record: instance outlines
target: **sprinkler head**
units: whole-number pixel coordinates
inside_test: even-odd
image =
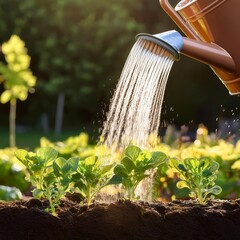
[[[177,62],[180,58],[180,52],[183,46],[183,37],[177,31],[173,30],[170,31],[165,32],[158,34],[152,35],[144,33],[141,33],[136,36],[136,39],[141,39],[149,41],[154,43],[158,45],[166,50],[171,53],[174,57]]]

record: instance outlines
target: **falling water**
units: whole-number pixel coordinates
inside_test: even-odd
[[[130,143],[133,143],[143,147],[147,145],[149,134],[157,134],[160,122],[160,118],[161,108],[167,81],[172,65],[174,61],[174,57],[168,51],[153,43],[142,39],[138,39],[132,49],[125,64],[118,84],[114,94],[103,130],[102,135],[105,141],[108,146],[115,146],[119,148],[123,148]]]

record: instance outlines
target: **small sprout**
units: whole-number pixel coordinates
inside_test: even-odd
[[[115,164],[108,164],[106,165],[102,164],[102,163],[101,159],[95,156],[92,156],[87,158],[80,161],[77,170],[75,175],[74,173],[72,180],[74,185],[73,190],[78,193],[80,193],[82,197],[86,200],[87,205],[91,204],[95,196],[102,188],[106,186],[111,176],[111,171],[114,165]]]
[[[48,199],[50,205],[50,209],[47,209],[54,215],[56,215],[56,207],[58,207],[60,203],[60,199],[70,190],[72,180],[72,176],[76,171],[78,167],[79,158],[73,157],[67,160],[61,157],[58,157],[58,152],[54,149],[50,147],[40,148],[36,153],[26,151],[22,149],[16,151],[15,155],[19,161],[23,163],[26,167],[28,172],[26,179],[36,188],[32,191],[33,197],[41,199],[42,198]]]
[[[172,168],[174,172],[176,172],[181,180],[176,185],[178,189],[187,188],[191,190],[189,196],[192,198],[196,198],[200,204],[205,204],[208,198],[213,199],[215,194],[216,195],[220,194],[222,190],[220,186],[215,185],[215,180],[217,179],[217,175],[219,164],[211,159],[207,157],[196,159],[198,158],[187,158],[182,161],[177,160],[173,158],[169,160],[168,165]]]
[[[122,184],[126,192],[128,199],[132,200],[136,198],[135,191],[139,183],[145,178],[149,176],[147,173],[148,170],[156,168],[161,164],[165,162],[166,158],[167,158],[165,154],[161,152],[156,152],[148,153],[142,150],[136,146],[130,145],[125,150],[125,155],[121,161],[121,163],[115,166],[114,171],[114,175],[107,184]]]

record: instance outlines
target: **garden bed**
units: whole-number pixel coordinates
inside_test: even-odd
[[[183,201],[177,200],[170,203],[156,202],[158,203],[121,201],[110,203],[97,203],[93,204],[89,207],[80,205],[69,200],[62,200],[56,217],[44,211],[47,206],[47,202],[33,199],[26,201],[0,202],[0,240],[26,240],[30,239],[39,240],[63,240],[61,239],[72,240],[78,239],[85,240],[169,240],[182,239],[187,240],[212,239],[221,240],[225,239],[227,240],[240,239],[240,200],[218,200],[210,201],[204,206],[200,205],[193,201]]]

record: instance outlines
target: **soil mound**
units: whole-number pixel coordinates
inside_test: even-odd
[[[32,199],[28,201],[0,202],[0,240],[57,240],[153,240],[222,240],[240,240],[240,200],[223,201],[219,200],[208,202],[204,207],[192,201],[181,201],[179,200],[169,203],[155,202],[157,203],[121,201],[110,203],[95,203],[88,207],[80,205],[71,201],[67,200],[62,201],[60,207],[57,211],[57,217],[51,215],[43,210],[47,205],[46,201]]]

